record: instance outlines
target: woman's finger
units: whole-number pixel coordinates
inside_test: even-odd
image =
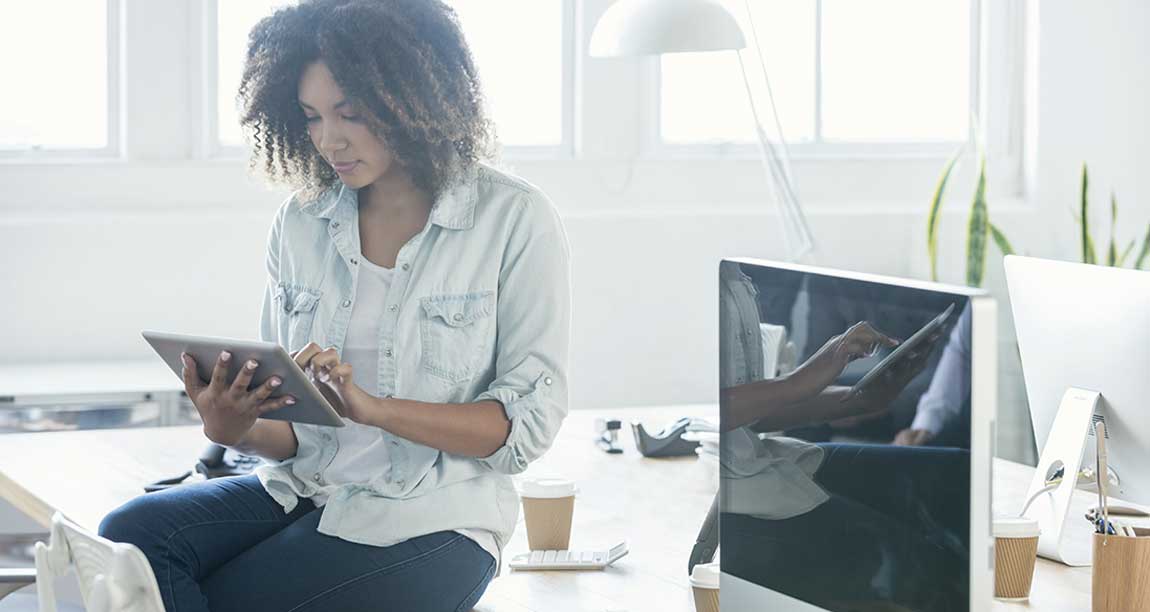
[[[293,358],[298,366],[302,369],[306,369],[310,362],[313,356],[322,351],[322,348],[317,344],[313,342],[309,342],[305,347],[293,354]]]
[[[295,403],[295,397],[285,395],[277,398],[264,400],[259,404],[256,407],[257,412],[262,415]]]
[[[226,351],[222,351],[216,361],[213,371],[209,386],[215,393],[222,394],[227,387],[228,366],[231,358],[230,352]]]
[[[272,376],[253,391],[253,397],[257,405],[261,404],[265,400],[283,383],[278,376]]]
[[[340,384],[345,384],[353,380],[353,370],[351,365],[347,363],[342,363],[332,369],[330,374],[332,379]]]
[[[249,388],[255,371],[258,367],[258,363],[254,360],[249,359],[241,368],[231,386],[231,390],[237,394],[246,394]]]
[[[185,386],[185,392],[189,397],[194,398],[202,388],[207,385],[199,378],[196,362],[193,357],[185,353],[181,353],[181,357],[183,364],[183,369],[182,376]]]

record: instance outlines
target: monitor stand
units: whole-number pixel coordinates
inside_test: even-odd
[[[1077,516],[1072,515],[1071,506],[1089,433],[1092,427],[1094,415],[1102,400],[1099,392],[1070,387],[1064,394],[1051,430],[1044,446],[1026,498],[1032,501],[1024,516],[1038,521],[1041,532],[1037,555],[1072,566],[1089,566],[1092,562],[1092,530],[1082,512]],[[1055,489],[1039,494],[1047,485],[1047,479],[1061,467],[1063,471],[1062,481]]]

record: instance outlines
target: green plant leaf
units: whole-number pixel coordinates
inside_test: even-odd
[[[1135,262],[1134,267],[1137,269],[1142,269],[1144,263],[1147,257],[1150,256],[1150,227],[1149,225],[1138,256]]]
[[[938,281],[937,268],[937,254],[938,250],[937,235],[938,224],[943,194],[952,171],[961,154],[962,150],[960,148],[948,162],[936,186],[930,205],[927,223],[927,245],[931,277],[932,281]]]
[[[1118,259],[1116,266],[1122,267],[1135,246],[1137,240],[1131,240],[1121,254]]]
[[[980,168],[978,181],[972,203],[968,227],[966,281],[969,286],[980,287],[984,276],[989,223],[985,193],[986,186],[985,167],[985,157],[980,155]]]
[[[1117,265],[1118,258],[1117,247],[1115,241],[1115,233],[1117,213],[1117,208],[1115,195],[1112,191],[1111,196],[1111,205],[1110,210],[1111,214],[1110,233],[1110,238],[1107,250],[1107,265],[1112,267]]]
[[[1082,170],[1081,195],[1080,212],[1079,210],[1081,235],[1082,255],[1083,263],[1093,264],[1097,262],[1093,240],[1090,236],[1088,218],[1088,199],[1087,195],[1088,183],[1088,175],[1087,166],[1084,162]]]
[[[1015,253],[1010,243],[1002,231],[997,226],[992,223],[989,223],[989,231],[997,246],[1003,255],[1011,255]]]

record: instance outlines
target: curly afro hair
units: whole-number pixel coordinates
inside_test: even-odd
[[[490,156],[494,141],[492,125],[485,113],[478,73],[453,9],[440,0],[304,0],[297,5],[284,7],[259,22],[251,31],[238,97],[242,108],[240,124],[250,132],[254,141],[249,169],[256,169],[262,156],[266,177],[274,182],[285,183],[314,198],[340,180],[312,144],[303,112],[298,103],[298,84],[305,67],[316,61],[324,61],[347,98],[361,111],[372,132],[390,149],[396,161],[408,171],[417,187],[434,197],[480,160]]]

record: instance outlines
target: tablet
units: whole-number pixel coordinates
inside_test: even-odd
[[[921,328],[908,339],[900,344],[885,358],[854,384],[848,395],[852,397],[862,392],[870,385],[882,377],[885,372],[894,367],[907,357],[915,352],[915,348],[925,348],[937,341],[941,334],[936,335],[942,330],[954,309],[954,304],[950,304],[944,311]],[[929,350],[933,350],[933,346],[929,346]]]
[[[191,335],[146,330],[141,333],[145,339],[179,378],[183,381],[181,353],[186,352],[194,358],[200,380],[209,381],[220,353],[225,350],[231,352],[227,377],[229,383],[234,380],[243,364],[252,359],[259,364],[252,377],[252,388],[277,375],[283,382],[268,399],[289,395],[296,398],[296,403],[261,415],[262,418],[336,427],[344,427],[343,420],[285,349],[278,344],[259,341]]]

